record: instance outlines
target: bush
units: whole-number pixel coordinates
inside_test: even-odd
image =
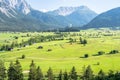
[[[6,51],[12,51],[12,48],[7,48]]]
[[[38,46],[37,50],[38,49],[43,49],[43,46]]]
[[[108,53],[110,54],[115,54],[120,52],[117,50],[113,50]]]
[[[22,54],[21,59],[25,59],[25,55],[23,55]]]
[[[106,53],[104,51],[100,51],[99,50],[98,55],[102,55]]]
[[[18,39],[18,36],[14,36],[15,39]]]
[[[100,65],[100,62],[97,62],[97,65]]]
[[[52,49],[48,49],[47,51],[52,51]]]
[[[88,58],[90,56],[88,54],[84,54],[84,58]]]

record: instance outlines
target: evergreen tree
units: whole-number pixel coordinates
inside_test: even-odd
[[[1,47],[1,51],[5,51],[6,49],[6,47],[4,43]]]
[[[64,76],[63,80],[68,80],[69,78],[68,74],[65,70],[64,75]]]
[[[71,44],[74,42],[73,38],[70,38],[69,41],[70,45]]]
[[[80,42],[81,45],[83,42],[82,38],[80,36],[80,40],[79,38]]]
[[[98,74],[95,79],[96,80],[106,80],[106,78],[105,74],[101,69],[98,73]]]
[[[28,80],[36,80],[37,73],[36,68],[36,66],[33,60],[32,61],[30,65],[29,76]]]
[[[62,71],[61,69],[58,77],[58,80],[62,80]]]
[[[22,68],[20,63],[17,59],[15,64],[14,65],[12,61],[10,64],[10,66],[8,70],[8,80],[23,80],[23,77]]]
[[[8,71],[7,75],[8,73],[8,80],[17,80],[13,77],[16,75],[15,71],[15,67],[13,63],[14,62],[11,62],[9,67]]]
[[[93,80],[93,72],[90,66],[88,66],[84,72],[83,75],[83,80]]]
[[[80,44],[83,44],[85,46],[87,44],[87,40],[85,39],[83,40],[80,36],[80,40],[79,38],[80,42]]]
[[[23,80],[24,78],[23,77],[22,68],[20,62],[17,60],[16,59],[15,68],[16,73],[14,77],[15,78],[17,79],[15,80]]]
[[[4,80],[6,77],[6,69],[4,65],[4,62],[0,60],[0,80]]]
[[[39,66],[38,67],[36,73],[37,73],[36,76],[36,80],[43,80],[43,74]]]
[[[48,80],[54,80],[54,77],[53,72],[51,68],[49,68],[47,72]]]
[[[115,80],[115,75],[113,71],[111,69],[108,74],[108,80]]]
[[[116,72],[115,75],[115,80],[120,80],[120,72]]]
[[[84,47],[87,43],[87,40],[85,38],[82,43],[83,43]]]
[[[73,80],[77,80],[77,73],[75,67],[73,65],[73,67],[70,74],[70,78]]]

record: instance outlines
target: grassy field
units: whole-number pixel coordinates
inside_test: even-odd
[[[92,69],[93,69],[94,73],[96,73],[101,69],[102,69],[106,72],[110,71],[108,70],[120,71],[120,63],[119,65],[120,59],[120,53],[117,54],[107,54],[112,50],[117,50],[120,52],[120,31],[102,30],[86,30],[88,31],[72,32],[71,32],[69,36],[65,37],[64,36],[64,40],[47,42],[37,43],[30,46],[25,46],[27,47],[21,48],[18,52],[18,48],[13,49],[15,50],[9,51],[0,52],[0,59],[4,60],[7,67],[9,66],[10,61],[14,61],[20,57],[24,54],[27,57],[24,59],[20,59],[20,61],[22,65],[23,71],[26,72],[29,70],[29,66],[31,62],[31,60],[34,60],[37,66],[40,66],[45,75],[49,67],[52,67],[54,73],[58,73],[62,68],[63,71],[67,70],[69,72],[73,66],[75,66],[79,74],[82,72],[82,67],[84,66],[91,65]],[[39,35],[53,35],[55,34],[51,32],[39,33],[38,32],[32,33],[21,33],[5,32],[1,32],[0,35],[0,45],[7,44],[9,44],[14,41],[18,41],[19,43],[23,40],[27,40],[31,37],[33,37]],[[81,37],[87,40],[89,42],[85,46],[79,43],[79,38]],[[74,38],[78,41],[77,42],[70,44],[68,39],[70,38]],[[98,53],[98,51],[104,51],[105,53],[104,55],[98,56],[92,56]],[[80,58],[85,56],[83,55],[85,54],[89,54],[89,57],[87,58]],[[43,46],[43,49],[37,49],[38,46]],[[17,40],[13,38],[16,36],[20,37]],[[52,51],[47,51],[48,49],[52,49]],[[76,34],[80,34],[81,35],[73,36]],[[31,36],[25,36],[29,34]],[[97,65],[97,63],[100,63],[100,65]]]

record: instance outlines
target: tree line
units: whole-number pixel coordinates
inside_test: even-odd
[[[37,67],[33,60],[32,61],[32,62],[31,62],[29,71],[27,80],[116,80],[120,80],[120,72],[115,72],[115,73],[111,70],[107,73],[109,74],[105,74],[105,73],[102,69],[98,72],[99,73],[95,75],[93,72],[93,71],[90,65],[86,67],[84,65],[81,75],[78,74],[75,67],[73,66],[70,72],[69,73],[66,71],[63,72],[61,69],[59,73],[55,75],[53,72],[52,68],[50,66],[49,68],[46,75],[44,75],[40,67],[38,65]],[[8,69],[6,69],[3,61],[0,61],[0,80],[26,80],[24,77],[24,76],[21,64],[20,63],[17,59],[15,62],[11,62]]]
[[[44,42],[55,41],[60,40],[64,40],[64,36],[65,37],[69,36],[67,35],[71,33],[62,33],[58,32],[60,33],[55,33],[54,35],[40,36],[40,35],[32,37],[26,41],[22,40],[21,43],[19,43],[16,41],[15,41],[10,44],[4,44],[0,46],[0,51],[10,51],[14,49],[15,48],[20,48],[35,44],[36,43]],[[81,36],[79,40],[81,41],[79,41],[81,45],[82,44],[85,46],[87,44],[87,40],[86,39],[82,39]],[[69,37],[69,41],[72,45],[72,43],[76,42],[76,39],[70,38]],[[15,36],[15,39],[19,39],[19,37]]]
[[[31,45],[37,43],[44,42],[53,41],[60,40],[64,40],[64,36],[68,35],[66,34],[61,34],[63,33],[59,34],[51,35],[45,36],[41,36],[39,35],[35,37],[32,37],[26,41],[21,40],[23,41],[21,43],[15,42],[10,43],[12,44],[4,44],[1,46],[0,47],[0,51],[10,51],[16,47],[21,48],[22,47],[26,47],[27,45]],[[19,37],[15,38],[18,39],[18,38]]]

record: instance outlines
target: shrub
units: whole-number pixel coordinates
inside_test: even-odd
[[[99,50],[98,55],[102,55],[106,53],[104,51],[100,51]]]
[[[90,56],[88,54],[84,54],[84,58],[88,58]]]
[[[115,54],[120,52],[117,50],[113,50],[108,53],[110,54]]]
[[[12,49],[13,48],[8,48],[7,51],[11,51]]]
[[[38,49],[43,49],[43,46],[38,46],[37,50]]]
[[[18,36],[14,36],[15,39],[18,39]]]
[[[48,49],[47,51],[52,51],[52,49]]]
[[[23,55],[22,54],[21,59],[25,59],[25,55]]]
[[[100,65],[100,62],[97,62],[97,65]]]
[[[23,45],[23,47],[26,47],[26,45]]]

